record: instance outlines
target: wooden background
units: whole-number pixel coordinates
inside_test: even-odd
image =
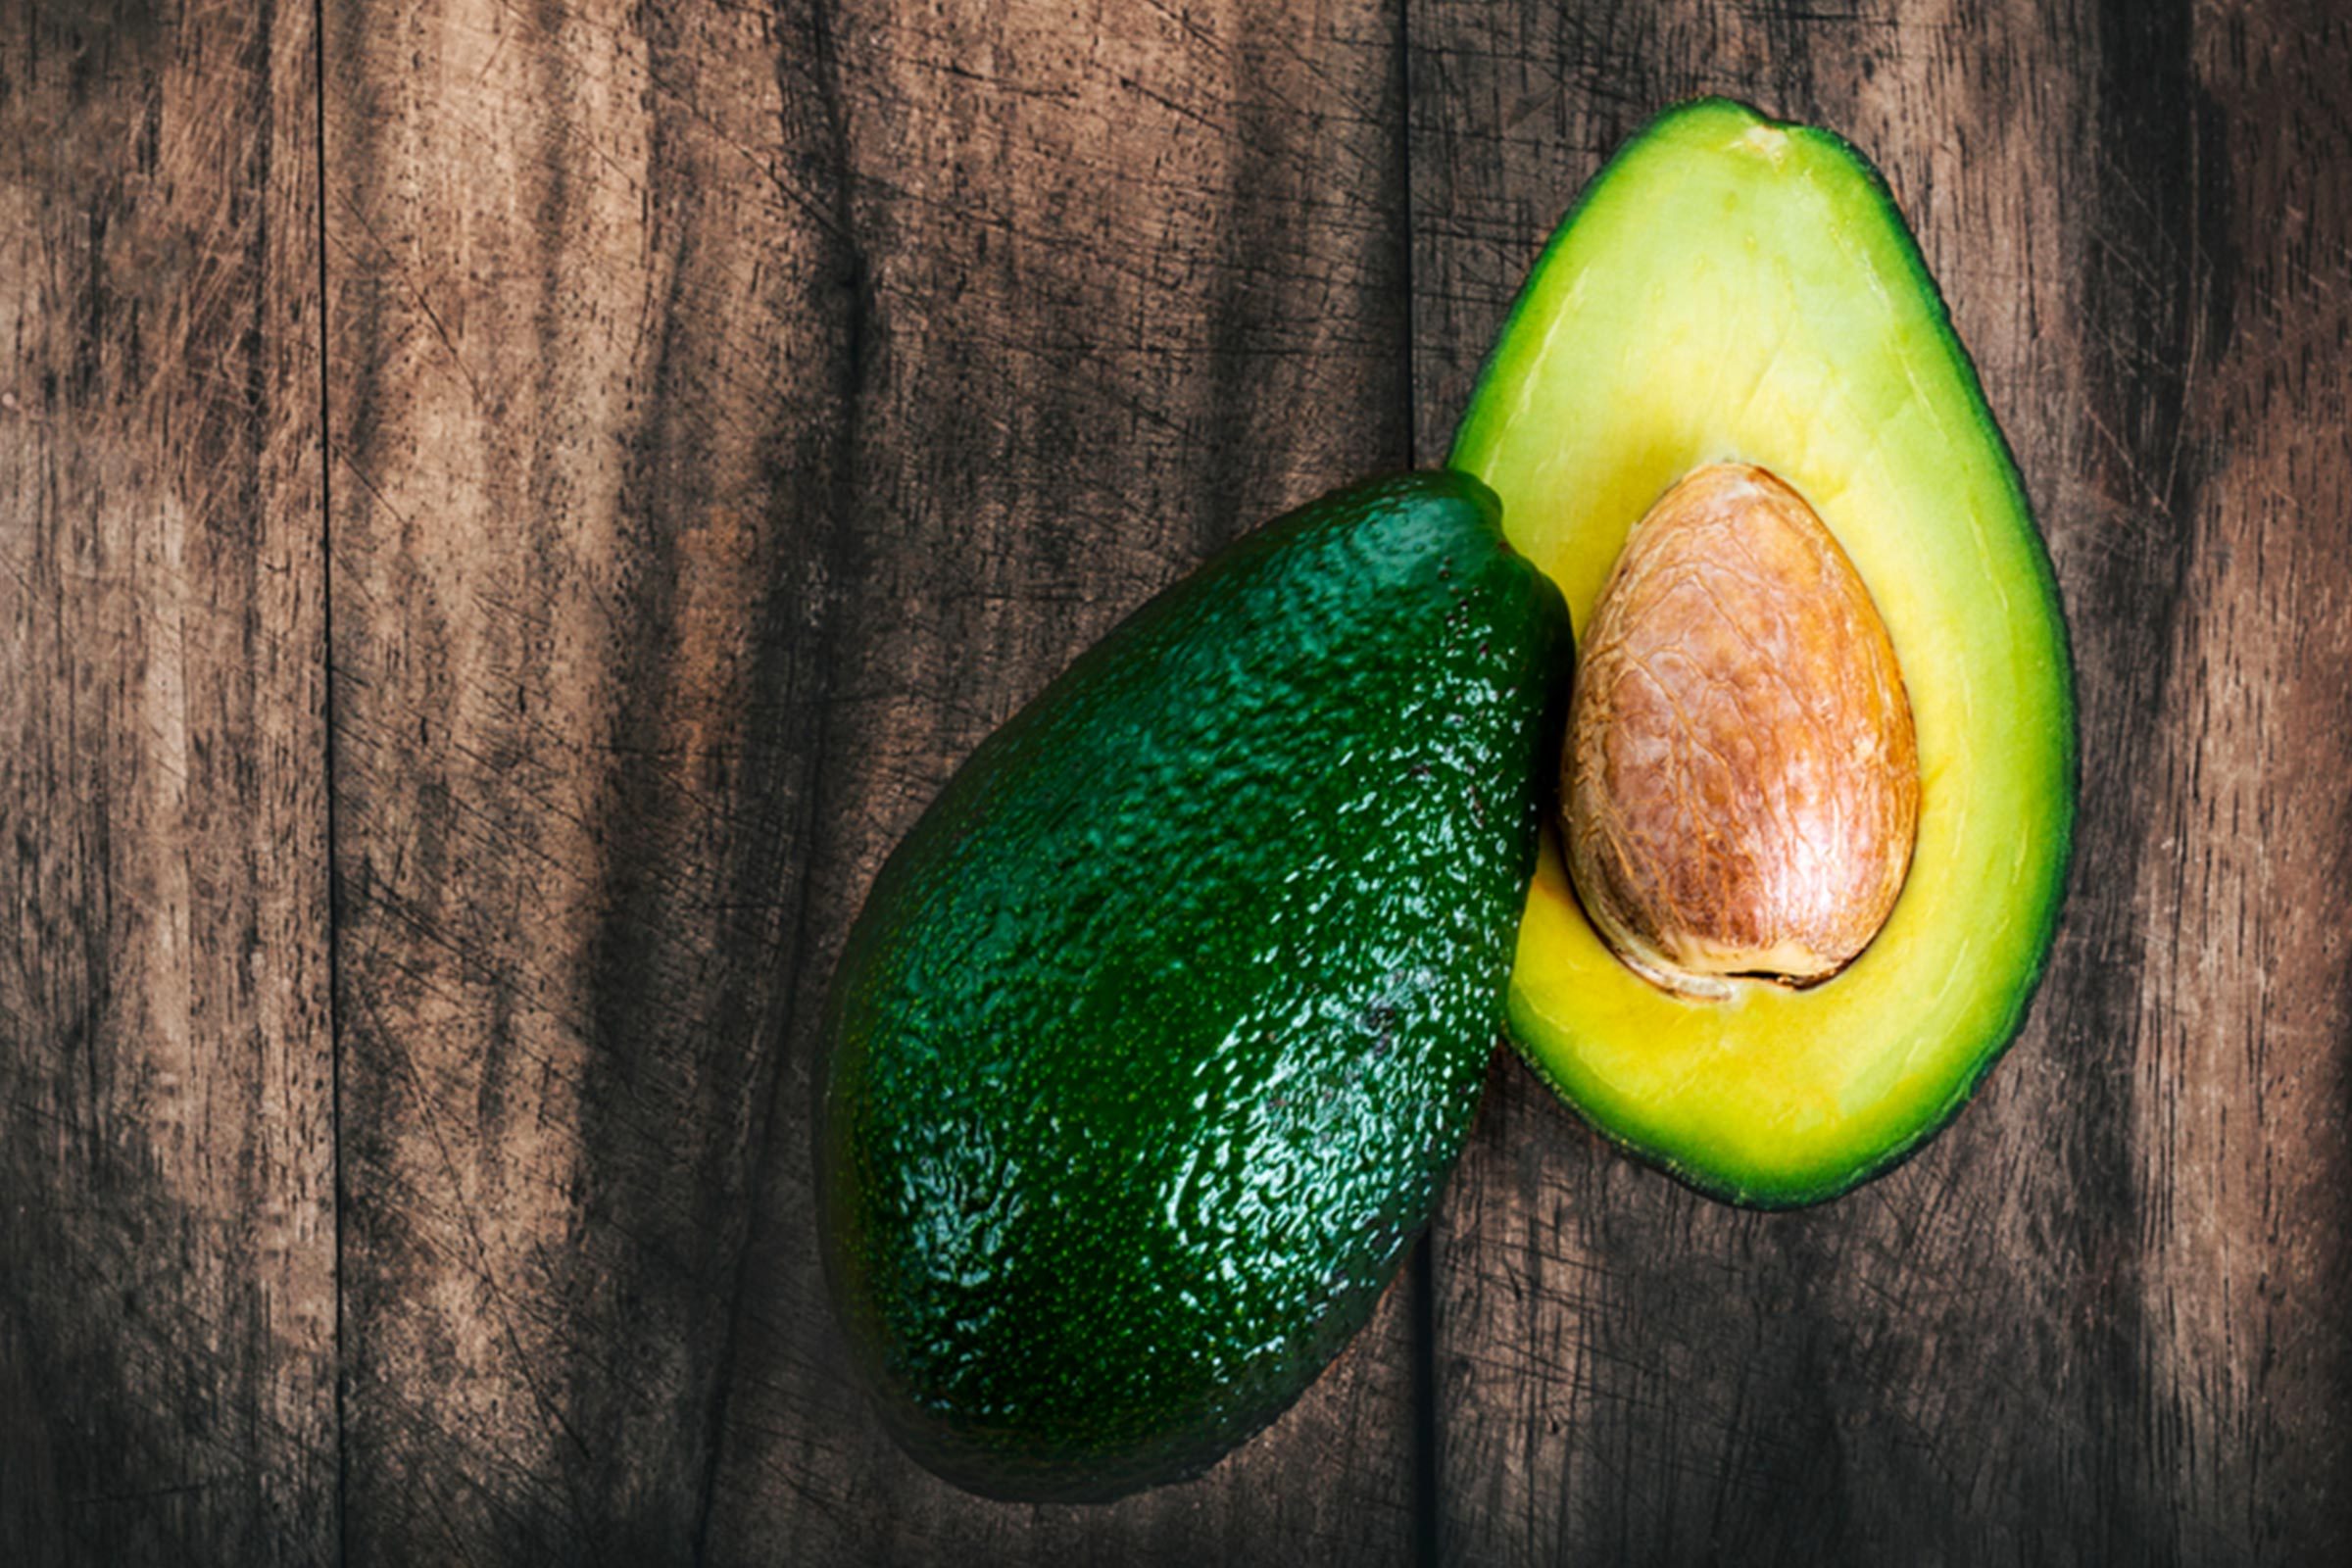
[[[9,0],[0,9],[0,1559],[11,1563],[2320,1561],[2352,1537],[2352,24],[2331,1],[1624,0],[1500,8],[1479,0]],[[947,1490],[896,1454],[844,1376],[811,1248],[806,1107],[817,1001],[869,876],[959,758],[1119,614],[1251,522],[1361,471],[1438,458],[1506,304],[1544,236],[1609,149],[1660,105],[1707,89],[1843,129],[1882,163],[1945,288],[2044,521],[2073,620],[2082,703],[2085,807],[2074,900],[2033,1024],[1967,1117],[1912,1164],[1830,1208],[1776,1218],[1722,1209],[1610,1154],[1506,1056],[1429,1243],[1366,1335],[1293,1414],[1206,1479],[1100,1509],[1000,1507]]]

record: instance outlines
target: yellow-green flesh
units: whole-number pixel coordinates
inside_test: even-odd
[[[1678,477],[1700,464],[1734,459],[1765,466],[1802,493],[1850,557],[1883,616],[1903,671],[1917,731],[1923,799],[1912,869],[1887,925],[1845,972],[1807,991],[1743,981],[1730,1003],[1683,1000],[1621,965],[1585,919],[1552,840],[1542,857],[1521,932],[1508,1014],[1514,1041],[1555,1087],[1603,1131],[1701,1188],[1740,1201],[1781,1206],[1834,1196],[1890,1164],[1954,1114],[2017,1029],[2050,944],[2070,846],[2075,785],[2073,702],[2065,638],[2051,571],[2012,462],[1911,236],[1867,163],[1834,134],[1767,122],[1739,105],[1709,100],[1663,115],[1595,180],[1532,274],[1460,427],[1450,463],[1486,481],[1502,498],[1505,534],[1563,589],[1580,641],[1628,529]]]

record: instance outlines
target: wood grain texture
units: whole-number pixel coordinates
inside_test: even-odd
[[[0,13],[0,1562],[322,1561],[336,1545],[334,1230],[328,970],[314,36],[308,8],[49,3]]]
[[[1421,452],[1436,457],[1533,250],[1606,152],[1661,103],[1711,90],[1839,128],[1879,159],[1941,281],[2052,539],[2077,645],[2085,754],[2079,877],[2053,971],[2026,1034],[1966,1117],[1910,1165],[1829,1209],[1771,1217],[1720,1209],[1610,1154],[1515,1063],[1503,1065],[1474,1151],[1439,1221],[1437,1324],[1440,1540],[1446,1560],[2300,1560],[2341,1531],[2348,1456],[2337,1420],[2347,1351],[2279,1303],[2285,1278],[2321,1301],[2344,1286],[2340,1227],[2308,1195],[2343,1183],[2343,970],[2323,960],[2342,821],[2297,819],[2275,790],[2346,767],[2346,710],[2324,654],[2343,632],[2340,570],[2310,556],[2333,530],[2346,480],[2340,426],[2311,416],[2341,397],[2343,76],[2328,74],[2332,29],[2282,14],[2253,28],[2175,8],[1861,7],[1829,18],[1776,8],[1637,3],[1520,18],[1434,3],[1414,9],[1415,272]],[[2248,176],[2308,215],[2268,287],[2283,324],[2224,383],[2231,336]],[[2299,939],[2307,964],[2282,972],[2275,949]],[[2287,873],[2272,854],[2291,842],[2310,872]]]
[[[0,13],[0,1562],[2321,1561],[2352,1534],[2352,1353],[2332,1304],[2352,1296],[2352,26],[2329,2],[1622,0],[1503,8],[1463,0],[334,0],[313,5],[36,0]],[[1479,363],[1543,238],[1610,149],[1663,104],[1711,89],[1845,131],[1883,167],[1947,294],[2052,543],[2077,647],[2085,756],[2080,865],[2052,973],[2026,1034],[1956,1127],[1903,1169],[1826,1209],[1770,1217],[1722,1209],[1613,1154],[1506,1056],[1426,1258],[1302,1405],[1202,1481],[1097,1509],[996,1506],[951,1492],[897,1454],[844,1371],[810,1235],[808,1104],[817,1010],[842,938],[880,860],[973,745],[1128,609],[1256,520],[1366,470],[1441,458]]]
[[[2343,1195],[2352,1167],[2352,954],[2343,912],[2352,878],[2352,570],[2344,560],[2352,481],[2352,20],[2340,7],[2308,3],[2254,13],[2199,5],[2188,43],[2188,71],[2207,117],[2196,149],[2196,189],[2226,191],[2198,224],[2192,267],[2209,307],[2183,369],[2184,423],[2200,471],[2167,691],[2161,813],[2133,894],[2155,914],[2138,990],[2143,1021],[2135,1131],[2147,1192],[2144,1346],[2160,1422],[2149,1444],[2159,1497],[2158,1537],[2183,1560],[2323,1560],[2352,1538],[2352,1347],[2331,1304],[2352,1298],[2352,1237]]]
[[[1397,1561],[1413,1548],[1413,1463],[1409,1318],[1401,1292],[1299,1408],[1207,1479],[1102,1509],[1004,1507],[956,1494],[898,1455],[846,1377],[814,1252],[808,1111],[817,1008],[843,936],[882,859],[968,750],[1118,616],[1244,529],[1352,475],[1406,461],[1401,82],[1396,15],[1354,3],[1279,13],[1245,4],[934,6],[876,2],[829,7],[811,20],[788,92],[823,106],[858,318],[837,560],[822,612],[831,632],[813,808],[784,1075],[765,1153],[759,1235],[747,1269],[707,1544],[713,1562],[769,1561],[784,1541],[803,1561]]]
[[[789,79],[797,41],[758,8],[433,0],[331,6],[326,17],[338,932],[346,1205],[347,1561],[675,1561],[692,1554],[752,1172],[783,1019],[797,1001],[798,888],[825,685],[857,293],[838,243],[825,114]]]

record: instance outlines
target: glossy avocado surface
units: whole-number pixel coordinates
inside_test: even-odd
[[[1536,1068],[1597,1129],[1695,1187],[1736,1202],[1782,1207],[1832,1198],[1890,1166],[1952,1118],[2019,1028],[2050,949],[2070,853],[2076,790],[2076,724],[2067,642],[2052,572],[2016,468],[1931,276],[1885,185],[1858,151],[1828,131],[1773,122],[1740,105],[1710,99],[1668,111],[1636,136],[1590,185],[1538,263],[1484,371],[1449,459],[1500,496],[1508,537],[1561,587],[1581,637],[1631,526],[1683,475],[1711,462],[1758,465],[1802,492],[1858,570],[1890,636],[1915,719],[1921,801],[1910,870],[1887,922],[1848,968],[1809,989],[1743,980],[1725,1002],[1675,996],[1634,974],[1593,932],[1548,831],[1522,929],[1509,1004],[1509,1034]]]
[[[832,1294],[859,1364],[895,1436],[926,1465],[969,1490],[1009,1498],[1095,1499],[1199,1472],[1286,1408],[1367,1320],[1459,1152],[1499,1026],[1512,947],[1533,859],[1554,699],[1571,658],[1559,593],[1502,541],[1486,487],[1446,472],[1383,480],[1327,497],[1250,535],[1124,621],[974,753],[881,871],[834,978],[817,1095],[820,1231]]]

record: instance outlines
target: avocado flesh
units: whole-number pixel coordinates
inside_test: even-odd
[[[2049,950],[2069,858],[2076,787],[2075,717],[2066,637],[2051,568],[2011,458],[1923,261],[1886,187],[1859,153],[1830,132],[1769,122],[1742,106],[1711,99],[1666,112],[1634,139],[1592,184],[1539,261],[1485,369],[1448,460],[1502,497],[1506,535],[1562,588],[1580,637],[1629,528],[1682,474],[1711,461],[1765,466],[1807,498],[1862,575],[1890,636],[1914,710],[1921,780],[1919,838],[1890,920],[1847,970],[1810,990],[1744,980],[1731,1002],[1693,1002],[1664,993],[1620,964],[1587,922],[1548,829],[1521,932],[1509,1003],[1509,1033],[1525,1056],[1601,1132],[1706,1193],[1762,1207],[1818,1202],[1882,1172],[1951,1119],[2018,1029]]]
[[[1254,533],[1131,616],[974,753],[885,866],[852,934],[834,983],[817,1090],[820,1234],[835,1304],[888,1426],[916,1458],[966,1489],[1012,1499],[1093,1500],[1198,1472],[1286,1408],[1367,1320],[1460,1151],[1494,1044],[1535,845],[1554,696],[1571,660],[1558,591],[1502,543],[1492,497],[1473,480],[1448,472],[1391,479],[1329,497]]]

